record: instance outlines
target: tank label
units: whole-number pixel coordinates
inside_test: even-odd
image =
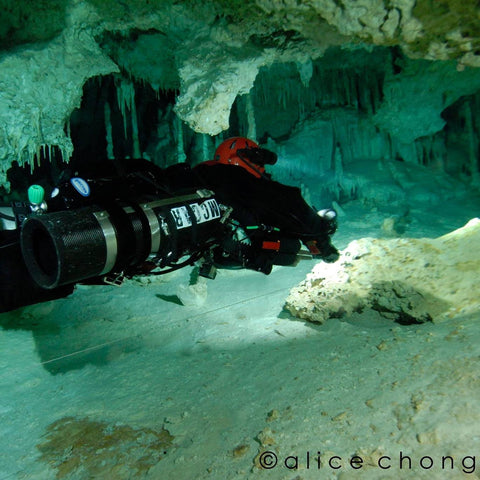
[[[209,199],[200,204],[194,203],[189,205],[195,216],[196,223],[199,224],[211,221],[215,219],[220,218],[221,214],[220,209],[215,199]],[[186,206],[171,208],[171,213],[175,221],[177,229],[187,228],[192,226],[192,219],[190,218],[189,211]]]
[[[70,181],[72,185],[78,193],[84,197],[88,197],[90,194],[90,187],[88,183],[83,179],[79,177],[74,177],[70,179]]]

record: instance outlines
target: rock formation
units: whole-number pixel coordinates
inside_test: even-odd
[[[480,67],[479,45],[480,34],[477,2],[413,0],[324,0],[286,1],[266,0],[198,2],[190,0],[174,1],[46,0],[40,3],[24,2],[7,2],[0,24],[0,38],[3,48],[0,65],[0,183],[5,184],[5,172],[15,160],[21,165],[40,161],[41,151],[57,147],[65,161],[71,157],[73,147],[69,134],[69,116],[80,104],[83,86],[89,78],[115,73],[148,84],[156,91],[169,90],[178,92],[174,111],[179,118],[197,132],[216,135],[228,128],[232,106],[237,97],[250,92],[260,69],[287,62],[296,63],[303,84],[307,85],[312,74],[312,61],[321,58],[331,46],[359,52],[377,46],[397,49],[408,58],[446,62],[437,69],[433,65],[416,73],[416,66],[396,64],[394,72],[386,73],[385,99],[374,117],[376,125],[407,143],[424,135],[435,133],[445,125],[439,113],[462,95],[471,94],[479,89],[478,82],[472,80],[469,67]],[[442,78],[448,88],[431,90],[427,84]],[[458,82],[454,67],[459,71],[468,71]]]
[[[302,282],[290,292],[285,307],[293,315],[313,322],[322,323],[332,318],[339,318],[371,309],[376,311],[387,319],[406,324],[443,320],[462,314],[469,314],[480,310],[479,290],[476,281],[480,267],[480,219],[473,219],[464,227],[436,239],[417,239],[409,238],[379,239],[365,238],[351,242],[342,252],[339,260],[332,264],[318,263]]]

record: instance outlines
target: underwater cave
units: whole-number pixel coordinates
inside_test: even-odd
[[[458,478],[477,473],[475,458],[480,454],[479,419],[480,297],[480,7],[476,1],[384,0],[221,1],[159,0],[46,0],[39,3],[5,2],[0,20],[0,245],[1,479],[261,479],[313,479]]]

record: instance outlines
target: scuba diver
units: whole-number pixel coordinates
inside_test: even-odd
[[[120,285],[124,279],[137,275],[159,275],[189,265],[198,264],[200,275],[214,279],[217,268],[247,268],[269,275],[274,265],[295,265],[303,242],[311,256],[331,262],[338,258],[338,252],[330,240],[336,229],[336,212],[330,209],[318,212],[305,202],[299,189],[274,182],[264,166],[276,164],[277,155],[244,137],[233,137],[220,144],[213,159],[193,167],[183,163],[163,169],[144,159],[125,161],[119,174],[114,168],[84,172],[66,169],[46,201],[42,187],[36,185],[29,187],[28,202],[16,202],[0,208],[0,313],[26,305],[68,296],[77,283],[109,284]]]
[[[304,243],[311,254],[328,262],[335,261],[338,257],[338,252],[331,242],[330,238],[336,230],[336,212],[331,209],[322,210],[318,212],[306,203],[299,188],[284,185],[272,180],[265,170],[265,165],[274,165],[277,161],[276,154],[259,146],[251,140],[241,137],[234,137],[224,141],[217,149],[213,160],[198,165],[194,170],[201,183],[215,192],[217,200],[234,208],[232,215],[238,224],[234,235],[249,239],[236,244],[231,254],[239,259],[235,249],[244,251],[245,260],[243,266],[261,271],[266,274],[270,273],[273,264],[280,265],[289,265],[294,263],[301,246],[300,242]],[[224,244],[223,257],[228,250]]]

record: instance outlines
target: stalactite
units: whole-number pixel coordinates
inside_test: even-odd
[[[139,158],[142,156],[140,146],[138,127],[138,120],[135,99],[135,86],[131,79],[128,80],[121,78],[115,82],[116,88],[118,105],[122,115],[125,139],[128,139],[128,125],[130,121],[131,130],[132,152],[134,158]]]
[[[134,98],[132,104],[131,116],[132,132],[133,154],[134,158],[141,158],[142,156],[140,146],[138,126],[138,121],[136,107]]]
[[[342,184],[344,175],[343,156],[341,146],[339,142],[337,142],[334,151],[334,167],[336,182],[340,185]]]
[[[186,156],[184,148],[183,122],[177,115],[175,118],[175,133],[177,149],[177,163],[182,163],[186,161]]]
[[[356,92],[357,98],[357,106],[358,110],[367,111],[368,111],[367,104],[365,100],[365,86],[366,78],[363,78],[359,75],[355,75]]]
[[[379,81],[378,83],[377,78],[374,78],[374,81],[372,82],[371,89],[371,96],[372,110],[372,114],[375,114],[377,110],[378,105],[380,102]],[[375,73],[374,76],[376,77]]]
[[[69,134],[67,138],[68,142],[67,144],[63,144],[59,146],[60,150],[61,157],[63,162],[67,163],[69,160],[73,152],[73,145],[71,142],[70,136]]]
[[[245,110],[247,121],[247,137],[251,139],[256,139],[257,133],[255,115],[254,107],[252,99],[252,94],[248,93],[245,98]]]
[[[473,115],[470,103],[467,99],[464,106],[465,112],[465,128],[467,133],[468,139],[469,162],[470,164],[471,178],[472,176],[471,183],[476,187],[480,187],[480,174],[478,166],[477,154],[478,150],[478,139],[475,131],[473,125]]]
[[[298,72],[300,76],[301,81],[304,87],[307,88],[309,87],[310,81],[313,75],[313,64],[311,60],[310,59],[303,63],[298,63],[296,64]]]
[[[366,101],[368,106],[368,110],[369,114],[373,115],[376,109],[375,102],[375,92],[374,94],[375,86],[375,73],[373,72],[368,74],[368,81],[366,93]]]
[[[210,136],[206,134],[202,134],[202,157],[203,161],[206,161],[211,159],[210,152]]]
[[[48,151],[48,161],[51,162],[55,160],[55,154],[56,148],[55,150],[55,145],[49,144],[47,145]]]
[[[434,149],[434,154],[435,160],[437,167],[440,171],[445,172],[446,170],[446,158],[445,137],[442,131],[442,134],[436,136],[433,147]]]
[[[350,75],[350,87],[352,99],[352,104],[351,102],[352,107],[359,108],[360,108],[360,97],[358,91],[359,87],[358,86],[358,76],[356,75]]]
[[[135,100],[134,99],[135,95],[134,86],[131,82],[129,82],[122,78],[115,82],[118,105],[122,115],[124,130],[124,136],[126,140],[128,137],[128,123],[129,115],[132,110],[132,104],[134,105]]]
[[[338,81],[336,84],[337,89],[336,92],[336,102],[340,105],[345,105],[346,99],[346,92],[344,91],[343,84],[342,79],[343,81],[343,72],[341,69],[339,72],[339,76]]]
[[[111,115],[111,110],[108,102],[105,102],[104,107],[104,115],[106,132],[107,150],[107,159],[114,159],[114,149],[112,132]]]
[[[351,76],[344,70],[342,70],[342,84],[344,91],[345,99],[345,103],[348,105],[352,105],[353,102],[352,97],[350,78]]]

